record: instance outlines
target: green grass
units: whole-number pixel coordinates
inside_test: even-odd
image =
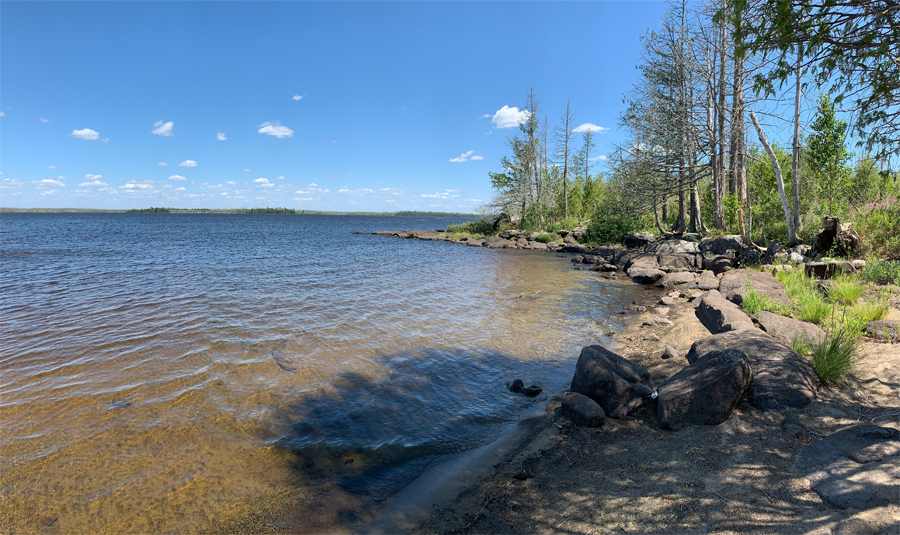
[[[462,232],[452,232],[448,231],[446,235],[451,239],[460,239],[466,237],[472,239],[480,239],[485,237],[485,234],[478,233]]]
[[[831,301],[836,304],[849,306],[853,305],[865,294],[866,288],[858,278],[853,276],[839,276],[832,279],[832,283],[827,295]]]
[[[878,284],[891,284],[900,286],[900,262],[896,261],[868,260],[863,269],[863,276],[868,280]]]
[[[539,243],[562,242],[563,240],[558,234],[552,233],[544,233],[539,235],[535,238]]]
[[[819,324],[831,315],[832,307],[816,288],[816,280],[806,276],[803,270],[794,270],[790,271],[783,271],[776,274],[776,278],[784,285],[786,294],[795,302],[795,316],[803,321]]]
[[[741,306],[748,315],[754,316],[761,310],[763,310],[787,316],[791,316],[791,307],[776,303],[766,296],[764,296],[752,289],[744,295]]]
[[[447,232],[457,234],[476,234],[485,235],[493,232],[492,222],[484,219],[481,220],[468,222],[447,226]]]
[[[825,385],[835,385],[843,383],[847,375],[854,367],[858,358],[858,338],[843,328],[830,331],[820,342],[811,345],[809,349],[812,363],[821,382]]]

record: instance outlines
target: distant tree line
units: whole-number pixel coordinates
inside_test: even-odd
[[[473,214],[449,212],[420,211],[398,211],[393,214],[399,216],[407,216],[430,217],[479,217]]]

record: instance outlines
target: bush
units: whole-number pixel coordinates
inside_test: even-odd
[[[841,328],[830,332],[820,341],[812,345],[810,349],[813,366],[822,383],[826,385],[839,384],[843,382],[845,377],[854,366],[857,360],[858,339],[845,329]]]
[[[640,229],[640,223],[638,219],[626,216],[596,216],[588,226],[585,232],[581,237],[580,242],[593,245],[605,245],[615,243],[621,243],[627,235]]]
[[[900,261],[868,260],[863,270],[863,275],[866,279],[878,284],[889,284],[900,285]]]
[[[557,234],[551,233],[544,233],[539,235],[534,239],[541,243],[548,243],[552,242],[563,241],[561,237]]]
[[[447,231],[453,233],[482,234],[490,234],[493,230],[492,221],[483,219],[475,221],[467,222],[459,224],[447,226]]]
[[[872,256],[886,258],[900,259],[900,200],[895,196],[887,196],[876,203],[868,203],[850,214],[854,228],[861,238],[865,254]]]

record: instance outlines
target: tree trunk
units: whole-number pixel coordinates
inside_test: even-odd
[[[800,167],[800,119],[802,64],[802,47],[798,44],[795,97],[792,163],[793,208],[794,216],[794,226],[797,234],[802,233],[802,229],[800,217],[800,205],[799,196],[800,185],[799,181]]]
[[[724,227],[724,199],[725,151],[724,143],[725,137],[726,82],[726,70],[727,66],[726,49],[727,35],[724,17],[720,22],[720,37],[719,41],[720,55],[718,94],[719,103],[717,107],[718,121],[718,155],[716,163],[718,172],[714,174],[716,180],[715,187],[719,195],[716,214],[717,222],[720,228]],[[727,10],[727,1],[723,1],[723,11]]]
[[[750,111],[750,117],[759,137],[760,141],[769,157],[772,163],[776,179],[776,183],[783,208],[787,224],[790,244],[796,243],[796,236],[793,215],[785,193],[782,171],[776,155],[768,142],[758,121],[753,111]]]

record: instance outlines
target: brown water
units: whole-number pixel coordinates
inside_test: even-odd
[[[442,228],[454,219],[246,215],[95,214],[4,214],[0,220],[0,322],[0,494],[0,530],[19,533],[149,533],[215,531],[258,517],[292,517],[292,523],[255,526],[261,529],[324,531],[359,529],[365,512],[410,481],[437,457],[485,444],[506,424],[531,414],[542,403],[506,392],[505,384],[515,378],[540,384],[551,395],[565,389],[581,346],[606,341],[610,307],[629,300],[641,290],[604,281],[592,273],[573,270],[567,257],[529,251],[502,251],[352,233],[379,229]]]

